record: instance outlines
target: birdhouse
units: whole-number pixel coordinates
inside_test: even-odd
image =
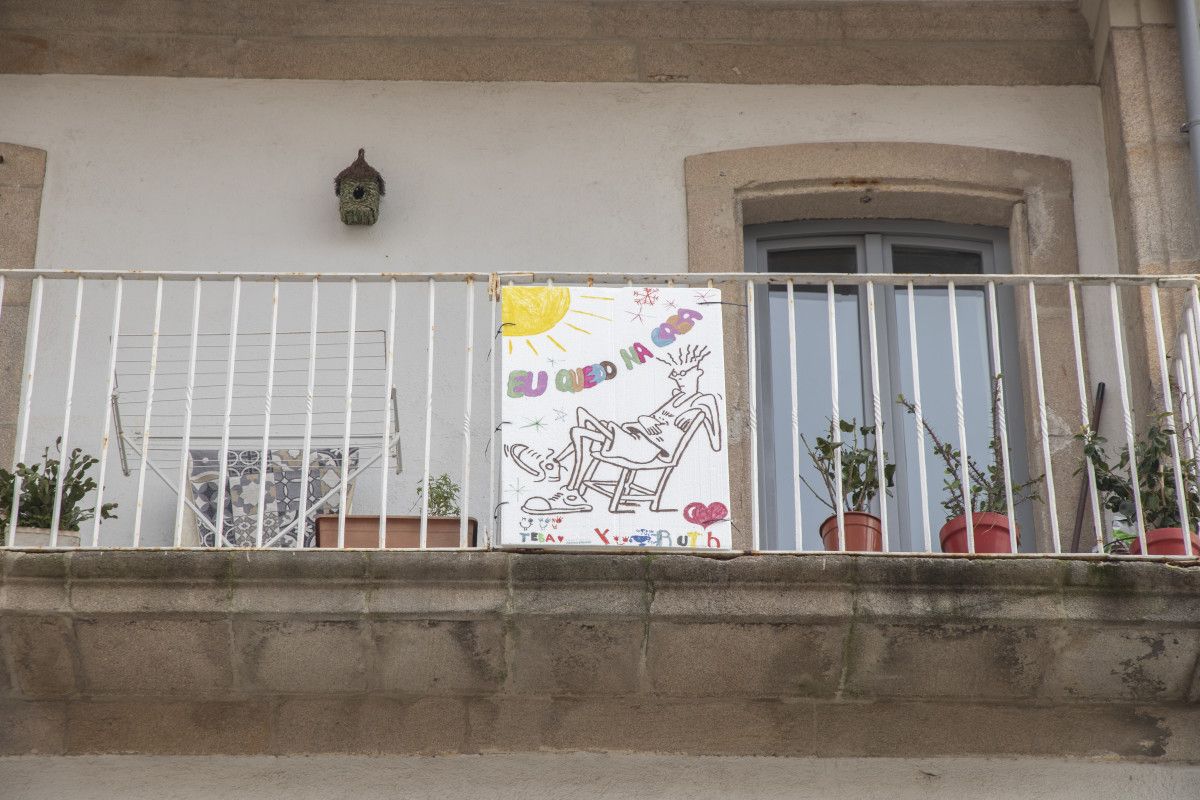
[[[384,180],[380,173],[365,161],[365,149],[359,149],[357,158],[352,164],[338,174],[335,179],[335,192],[339,199],[339,211],[342,222],[348,225],[373,225],[378,219],[380,200],[385,192]]]

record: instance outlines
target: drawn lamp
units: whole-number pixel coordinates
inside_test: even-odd
[[[335,192],[339,199],[339,211],[342,222],[348,225],[372,225],[378,220],[380,200],[385,192],[385,184],[382,175],[365,161],[365,150],[360,148],[356,160],[335,177]]]

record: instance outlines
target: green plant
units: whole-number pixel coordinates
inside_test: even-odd
[[[839,454],[841,469],[841,501],[846,512],[869,512],[870,505],[879,492],[878,459],[875,440],[876,426],[857,426],[856,421],[839,420],[836,430],[850,438],[838,440],[832,419],[830,418],[827,435],[815,437],[815,444],[810,444],[805,436],[800,435],[810,458],[822,479],[828,500],[805,479],[800,477],[820,501],[836,512],[838,500],[837,481]],[[887,490],[893,488],[896,464],[886,462],[887,456],[884,452],[884,482]]]
[[[999,429],[1000,409],[1000,377],[998,373],[993,379],[991,390],[992,412],[992,435],[987,446],[992,458],[986,467],[981,467],[974,457],[967,455],[966,464],[970,486],[970,505],[973,513],[991,512],[1005,514],[1007,510],[1004,470],[1005,454]],[[962,472],[962,455],[960,451],[941,439],[926,419],[922,418],[922,426],[932,441],[934,451],[944,462],[944,497],[941,504],[950,520],[966,513],[963,501]],[[1012,483],[1011,488],[1014,507],[1040,498],[1035,486],[1042,481],[1042,475],[1021,483]],[[896,401],[911,414],[916,415],[916,406],[901,394]]]
[[[38,528],[50,528],[52,523],[55,490],[59,479],[60,459],[50,457],[47,446],[40,465],[18,464],[14,473],[0,468],[0,530],[7,531],[10,522],[15,484],[20,479],[20,497],[17,525]],[[98,510],[82,507],[82,500],[97,487],[96,481],[86,473],[97,463],[97,459],[76,448],[70,454],[64,475],[60,508],[60,530],[78,531],[81,523],[94,518]],[[116,503],[106,503],[99,508],[100,519],[115,518]]]
[[[450,477],[446,472],[440,475],[431,477],[429,481],[429,492],[428,507],[430,515],[450,517],[456,516],[460,514],[459,498],[460,488]],[[419,481],[417,487],[417,499],[413,509],[419,508],[424,492],[423,481]]]
[[[1174,432],[1168,423],[1169,414],[1162,413],[1153,416],[1148,427],[1134,443],[1139,492],[1144,522],[1147,529],[1181,527],[1171,442]],[[1104,448],[1106,440],[1089,427],[1075,437],[1083,444],[1084,460],[1076,473],[1082,472],[1090,460],[1094,470],[1097,491],[1102,505],[1125,523],[1136,524],[1135,491],[1130,473],[1130,455],[1128,446],[1121,449],[1115,463],[1109,461]],[[1181,451],[1180,458],[1185,506],[1190,520],[1200,519],[1200,496],[1195,479],[1196,459],[1184,456]],[[1114,543],[1136,538],[1133,534],[1117,530]]]

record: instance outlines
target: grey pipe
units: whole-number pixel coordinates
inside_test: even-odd
[[[1180,42],[1180,54],[1182,77],[1186,103],[1187,121],[1181,129],[1189,135],[1193,176],[1197,200],[1200,204],[1200,27],[1195,0],[1175,0],[1176,21]]]

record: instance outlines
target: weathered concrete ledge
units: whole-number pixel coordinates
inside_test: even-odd
[[[1051,559],[831,556],[746,556],[724,559],[678,556],[525,553],[153,551],[5,552],[0,560],[0,753],[409,753],[601,750],[698,754],[875,755],[1064,755],[1200,762],[1200,566]]]
[[[259,0],[255,2],[163,0],[123,4],[57,0],[6,0],[0,4],[0,72],[193,77],[396,80],[674,82],[752,84],[1009,85],[1093,84],[1091,39],[1087,23],[1075,5],[1058,1],[929,3],[910,0],[853,3],[699,0],[563,0],[438,0],[394,0],[382,3],[369,0]]]

